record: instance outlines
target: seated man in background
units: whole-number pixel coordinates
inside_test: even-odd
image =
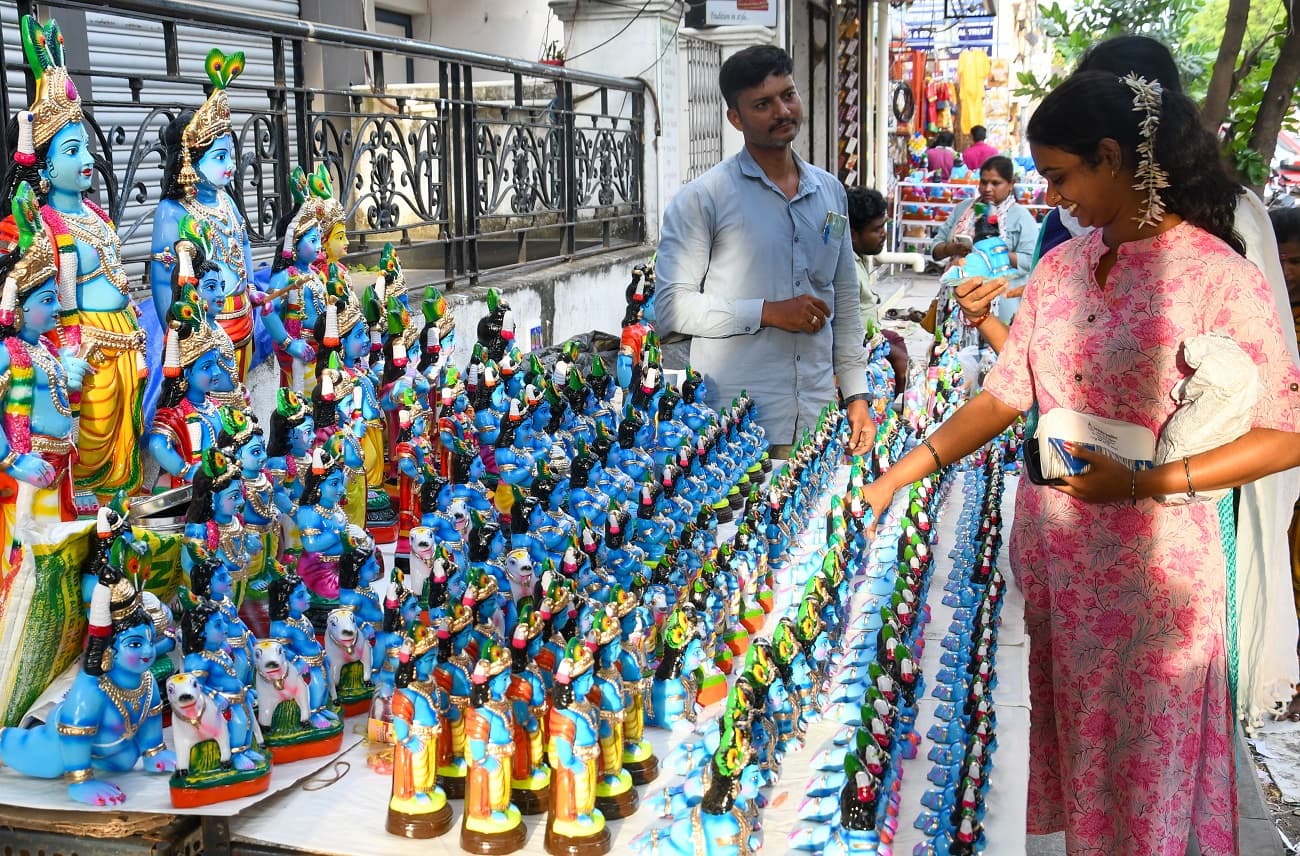
[[[904,341],[898,333],[881,327],[878,315],[880,298],[874,289],[875,274],[867,262],[867,257],[877,255],[884,251],[887,236],[886,223],[887,205],[882,195],[877,190],[861,187],[846,187],[850,233],[855,257],[861,304],[861,314],[868,352],[873,350],[880,336],[890,342],[889,361],[894,370],[896,395],[906,388],[909,359]]]

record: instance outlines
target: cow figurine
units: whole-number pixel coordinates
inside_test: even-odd
[[[433,528],[425,526],[417,526],[410,529],[409,538],[411,558],[409,576],[405,583],[408,590],[415,594],[418,599],[424,600],[424,587],[430,577],[436,544]]]
[[[372,645],[370,640],[360,629],[356,614],[349,608],[335,608],[328,613],[325,638],[326,661],[329,667],[328,677],[330,701],[337,701],[342,673],[345,665],[349,663],[361,662],[363,680],[366,685],[371,684],[372,664]]]
[[[230,736],[224,709],[230,704],[222,695],[204,688],[192,673],[184,672],[171,676],[166,683],[166,692],[173,715],[172,731],[177,760],[177,770],[183,778],[188,776],[192,748],[208,740],[215,740],[219,746],[221,767],[229,770],[232,766]]]
[[[298,705],[300,721],[304,727],[314,727],[310,720],[312,711],[309,688],[300,671],[277,639],[258,640],[254,648],[255,685],[258,701],[258,721],[264,729],[270,729],[274,712],[279,703],[286,700],[294,701]]]

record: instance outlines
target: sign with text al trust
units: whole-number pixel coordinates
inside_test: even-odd
[[[742,25],[776,27],[776,10],[777,0],[688,0],[688,5],[685,22],[687,26],[697,28],[734,25]]]

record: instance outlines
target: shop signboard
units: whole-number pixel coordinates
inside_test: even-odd
[[[980,1],[954,0],[913,0],[906,10],[904,19],[907,31],[907,44],[909,48],[930,51],[944,49],[963,50],[969,48],[991,49],[994,42],[994,20],[989,11],[991,4]]]
[[[990,20],[985,22],[969,22],[958,24],[957,29],[957,40],[959,45],[964,48],[992,46],[994,35],[994,23]]]
[[[772,27],[776,26],[776,8],[777,0],[688,0],[685,24],[695,28],[742,25]]]

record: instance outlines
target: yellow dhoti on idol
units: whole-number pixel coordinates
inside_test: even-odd
[[[364,473],[346,467],[347,477],[347,485],[345,491],[346,506],[345,511],[349,523],[364,528],[366,520],[366,504],[367,480],[363,477]]]
[[[623,721],[623,737],[625,744],[639,744],[644,736],[644,702],[640,682],[634,681],[624,681],[623,685],[626,694],[630,702]]]
[[[385,424],[382,419],[366,420],[366,433],[361,439],[364,459],[365,483],[369,489],[382,490],[384,481],[385,441]]]
[[[266,524],[245,523],[245,529],[252,534],[256,535],[262,545],[262,551],[252,558],[248,571],[248,581],[252,582],[264,578],[269,583],[272,570],[272,560],[279,555],[280,528],[278,522],[274,521]]]
[[[133,306],[121,310],[105,312],[80,311],[81,335],[85,354],[95,371],[86,375],[81,395],[78,458],[73,467],[76,489],[94,492],[101,501],[106,501],[122,488],[132,494],[140,488],[142,480],[139,443],[142,432],[144,379],[147,373],[145,362],[145,333],[139,326]]]
[[[623,729],[623,712],[602,710],[599,717],[610,725],[610,731],[609,736],[599,736],[599,753],[602,777],[618,777],[623,771],[624,736]]]

